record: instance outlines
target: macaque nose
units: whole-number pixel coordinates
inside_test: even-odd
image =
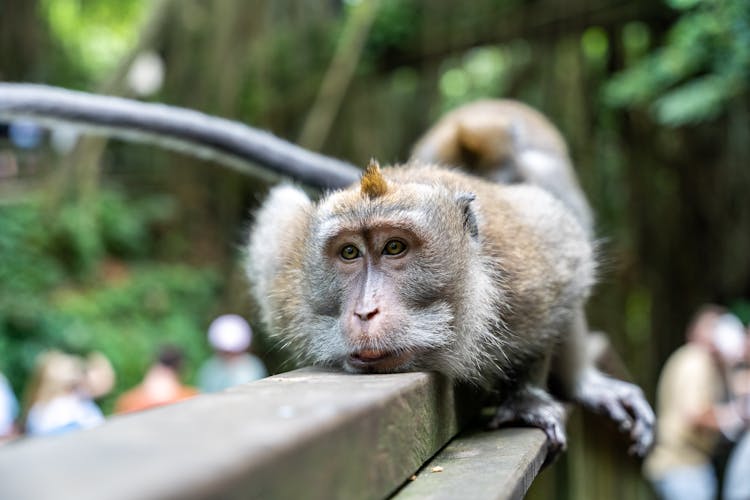
[[[354,313],[360,320],[364,321],[368,321],[370,320],[379,313],[379,309],[376,307],[372,307],[368,308],[355,309]]]

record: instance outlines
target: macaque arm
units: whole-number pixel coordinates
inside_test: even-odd
[[[219,162],[245,173],[260,174],[257,164],[283,176],[288,176],[311,186],[329,188],[339,188],[350,184],[359,178],[361,170],[347,163],[312,152],[283,140],[271,134],[234,121],[211,116],[188,109],[109,96],[103,96],[42,85],[0,83],[0,121],[28,119],[44,125],[55,126],[61,124],[74,127],[89,133],[139,142],[155,144]]]
[[[652,446],[655,416],[641,389],[634,384],[607,376],[595,367],[593,361],[587,352],[588,329],[582,308],[579,308],[570,326],[570,330],[564,339],[553,370],[555,377],[561,384],[566,397],[597,413],[605,415],[616,423],[622,432],[628,432],[632,443],[629,451],[638,456],[644,456]]]
[[[528,373],[526,382],[510,389],[487,426],[492,429],[513,425],[527,426],[540,428],[547,436],[547,455],[545,461],[546,465],[552,462],[567,448],[567,439],[565,430],[566,414],[565,408],[561,403],[554,399],[545,388],[550,366],[550,356],[547,355],[532,363]]]

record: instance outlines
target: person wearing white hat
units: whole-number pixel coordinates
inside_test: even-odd
[[[267,377],[267,370],[259,358],[246,352],[252,343],[252,329],[245,319],[235,314],[227,314],[218,317],[211,322],[208,331],[208,340],[215,354],[201,366],[199,373],[199,387],[202,392],[217,392],[241,384],[262,378]]]

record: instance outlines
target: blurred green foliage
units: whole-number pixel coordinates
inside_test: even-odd
[[[98,81],[117,66],[124,55],[136,44],[139,30],[134,29],[144,18],[152,3],[141,0],[119,0],[115,2],[71,0],[42,0],[40,4],[41,14],[48,24],[52,35],[61,49],[68,63],[77,65],[82,73],[91,81]]]
[[[531,50],[528,44],[522,40],[517,40],[511,43],[500,45],[483,46],[471,49],[463,54],[461,58],[449,59],[443,66],[439,83],[441,94],[441,112],[446,112],[456,107],[477,99],[506,96],[513,80],[522,68],[526,67],[530,61]]]
[[[103,352],[112,362],[118,377],[116,389],[102,404],[109,411],[116,395],[139,382],[161,344],[170,343],[180,346],[186,351],[188,378],[192,376],[199,362],[209,355],[204,336],[205,323],[215,304],[218,280],[215,270],[157,261],[149,257],[160,241],[154,231],[173,211],[172,203],[162,197],[149,197],[131,200],[116,191],[102,191],[97,202],[85,207],[72,202],[51,214],[39,201],[0,206],[0,283],[0,367],[20,394],[39,353],[51,348],[82,354],[96,350]]]
[[[390,53],[399,52],[406,47],[413,46],[418,43],[418,33],[413,29],[423,14],[423,3],[417,0],[380,0],[378,12],[368,37],[364,53],[365,65],[374,61],[387,59]]]
[[[681,11],[680,17],[667,33],[666,43],[640,59],[623,72],[613,78],[605,91],[606,100],[613,105],[625,107],[647,105],[660,123],[671,126],[686,125],[708,120],[717,116],[733,98],[746,93],[750,82],[750,3],[746,0],[668,0],[670,6]],[[625,47],[642,53],[644,44],[649,42],[647,32],[634,26],[624,37]]]
[[[602,28],[598,26],[593,26],[585,30],[582,35],[580,42],[583,53],[589,63],[599,66],[606,63],[609,52],[609,40],[606,31]]]
[[[747,325],[750,325],[750,300],[740,298],[735,300],[730,303],[730,309],[741,321]]]

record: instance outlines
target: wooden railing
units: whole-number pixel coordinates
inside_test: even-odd
[[[0,448],[0,498],[16,500],[74,499],[79,500],[224,499],[373,499],[393,497],[400,499],[451,498],[521,498],[542,464],[545,437],[539,429],[507,429],[500,431],[462,431],[478,406],[474,396],[458,390],[437,374],[351,375],[304,368],[215,394],[202,395],[187,401],[135,414],[112,417],[101,427],[54,437],[23,439]]]

